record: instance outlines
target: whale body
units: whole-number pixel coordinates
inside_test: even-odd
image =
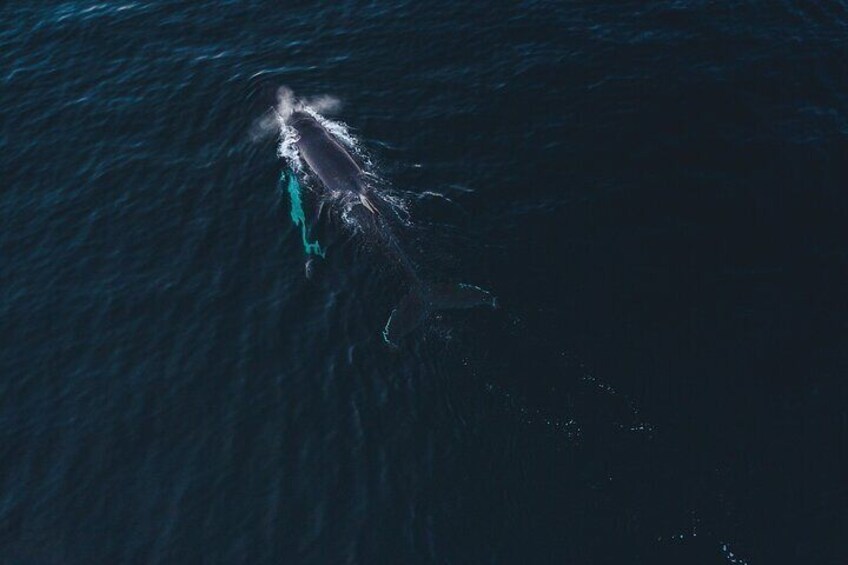
[[[404,273],[408,282],[408,293],[392,311],[382,333],[384,341],[390,345],[397,346],[400,339],[414,330],[435,310],[467,308],[483,305],[496,307],[496,299],[491,293],[474,285],[434,283],[426,281],[420,277],[418,268],[402,248],[389,222],[383,215],[384,206],[369,184],[369,176],[357,162],[344,145],[311,114],[301,109],[295,109],[284,122],[296,132],[296,146],[301,157],[309,169],[329,193],[348,193],[356,195],[364,208],[367,219],[366,225],[376,236],[386,254],[393,258]]]
[[[361,192],[363,188],[364,172],[348,152],[335,137],[331,134],[311,115],[303,111],[294,111],[287,122],[299,134],[296,143],[300,154],[309,167],[321,181],[328,190],[341,191]]]
[[[303,110],[292,112],[288,124],[299,134],[296,144],[300,154],[310,169],[318,178],[327,190],[332,193],[347,192],[358,194],[363,205],[373,213],[378,213],[368,194],[368,187],[365,173],[350,154],[335,137],[324,128],[316,118]]]

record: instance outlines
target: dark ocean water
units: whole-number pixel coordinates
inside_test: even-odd
[[[843,1],[472,2],[68,1],[6,0],[0,11],[0,564],[201,563],[659,563],[848,563],[848,297],[848,193],[848,5]],[[371,157],[375,171],[406,199],[413,226],[401,235],[407,250],[435,277],[473,282],[498,294],[500,310],[447,313],[433,320],[394,351],[384,346],[379,333],[399,295],[390,266],[360,243],[331,248],[317,278],[305,279],[300,233],[291,223],[275,139],[251,134],[282,84],[303,95],[333,95],[344,103],[338,115]]]

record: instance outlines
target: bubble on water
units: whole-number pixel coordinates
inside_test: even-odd
[[[737,565],[748,565],[747,561],[734,553],[731,549],[729,544],[725,542],[721,542],[721,552],[725,559],[730,563]]]
[[[558,417],[547,411],[537,407],[530,407],[524,399],[515,395],[495,384],[488,382],[484,384],[486,392],[502,405],[508,411],[514,414],[527,425],[540,424],[553,433],[560,434],[568,441],[575,444],[579,443],[582,436],[582,431],[578,422],[572,418],[564,418]]]

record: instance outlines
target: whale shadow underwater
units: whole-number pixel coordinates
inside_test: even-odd
[[[316,112],[305,103],[294,99],[290,91],[281,88],[280,103],[275,110],[281,131],[281,137],[289,136],[288,141],[296,153],[282,154],[290,163],[283,175],[291,200],[293,222],[300,226],[304,248],[307,254],[306,275],[311,276],[315,262],[324,259],[326,251],[317,241],[309,242],[308,233],[328,232],[343,223],[327,216],[339,213],[338,208],[324,204],[341,199],[349,204],[344,210],[346,223],[353,223],[376,248],[380,255],[392,263],[402,275],[407,290],[405,295],[389,314],[382,332],[383,341],[396,348],[400,341],[419,327],[434,313],[441,310],[473,308],[483,306],[497,308],[497,300],[491,292],[472,284],[435,282],[422,277],[420,268],[404,249],[397,236],[392,219],[397,213],[376,187],[377,179],[337,135],[330,131]],[[314,202],[303,202],[301,184],[307,184],[315,194]],[[313,204],[310,211],[303,210],[305,205]]]

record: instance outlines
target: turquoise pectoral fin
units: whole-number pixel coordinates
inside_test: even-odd
[[[287,190],[290,197],[291,205],[291,218],[295,226],[299,226],[301,230],[302,241],[305,253],[308,255],[316,255],[321,257],[325,257],[325,252],[320,246],[319,241],[311,242],[308,240],[307,225],[301,198],[301,188],[296,176],[290,172],[284,172],[281,178],[281,182],[287,183]]]

